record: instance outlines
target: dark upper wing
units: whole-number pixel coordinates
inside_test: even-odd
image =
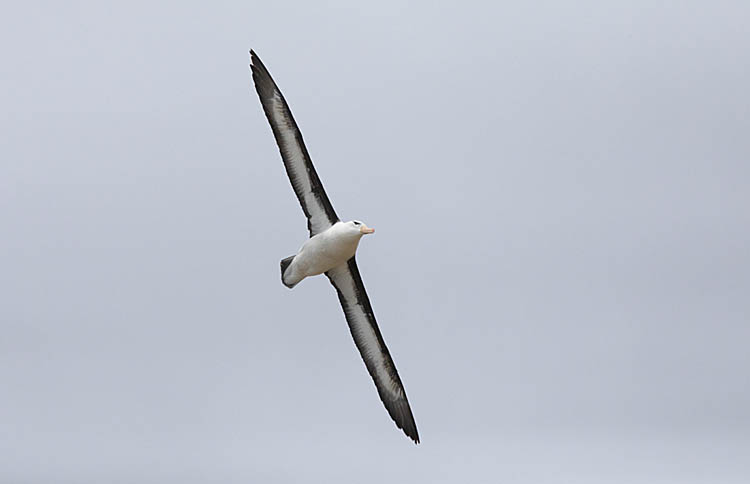
[[[326,194],[305,146],[302,135],[280,90],[255,52],[251,50],[251,70],[257,92],[275,137],[289,178],[308,221],[308,228],[312,236],[324,231],[339,220]]]
[[[419,444],[418,431],[410,408],[404,388],[378,327],[354,257],[347,262],[332,269],[326,273],[336,290],[356,345],[375,384],[380,397],[392,419],[412,440]]]

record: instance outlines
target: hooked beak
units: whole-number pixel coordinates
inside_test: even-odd
[[[360,232],[363,234],[371,234],[375,232],[375,229],[373,228],[367,227],[367,226],[363,224],[360,229]]]

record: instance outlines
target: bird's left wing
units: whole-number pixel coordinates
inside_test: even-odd
[[[409,405],[404,387],[377,325],[371,305],[360,276],[354,256],[348,262],[329,270],[326,274],[336,290],[352,335],[356,345],[374,382],[380,397],[388,412],[398,427],[409,437],[419,444],[418,431]]]
[[[311,236],[318,234],[339,221],[313,165],[303,140],[302,135],[280,90],[255,52],[251,50],[251,70],[257,92],[273,132],[289,178],[295,193],[308,220],[308,227]]]

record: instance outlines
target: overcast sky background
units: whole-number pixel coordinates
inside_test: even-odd
[[[0,32],[0,481],[18,483],[287,483],[291,482],[744,483],[750,481],[750,43],[748,2],[549,2],[533,3],[274,2],[17,2],[4,8]],[[247,69],[250,47],[259,53],[288,99],[330,198],[342,219],[360,218],[378,230],[360,244],[359,265],[380,325],[407,389],[423,443],[415,447],[391,422],[355,349],[333,289],[324,277],[304,281],[291,292],[280,284],[278,260],[295,252],[308,235]]]

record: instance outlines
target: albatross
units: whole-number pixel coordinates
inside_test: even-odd
[[[339,219],[322,185],[285,98],[256,53],[251,49],[251,71],[257,93],[277,143],[290,182],[306,217],[310,237],[296,254],[282,259],[280,263],[282,284],[291,289],[307,277],[325,274],[336,291],[355,344],[376,387],[380,398],[395,424],[415,443],[419,443],[419,436],[406,393],[391,356],[379,329],[357,265],[355,256],[361,237],[374,233],[374,229],[357,220],[344,222]]]

